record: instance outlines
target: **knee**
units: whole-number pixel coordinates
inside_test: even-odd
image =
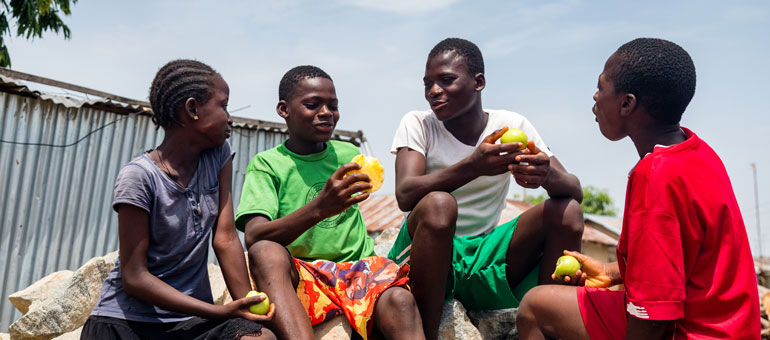
[[[548,219],[554,219],[550,225],[558,227],[560,233],[565,233],[568,235],[582,236],[584,225],[584,219],[582,210],[580,204],[576,200],[569,198],[562,198],[558,199],[551,199],[547,200],[543,210]]]
[[[401,315],[413,318],[416,311],[417,313],[417,307],[415,299],[411,292],[403,288],[397,287],[393,287],[384,292],[378,302],[380,308],[385,308],[387,313],[393,315]]]
[[[444,192],[431,192],[420,200],[412,213],[420,217],[420,228],[427,229],[434,233],[454,235],[458,209],[456,200],[451,194]]]
[[[253,244],[248,250],[249,266],[253,274],[256,275],[268,268],[272,267],[285,268],[290,268],[291,263],[289,254],[284,247],[277,243],[265,240],[260,240]]]
[[[541,291],[544,286],[537,286],[528,291],[522,299],[518,308],[518,312],[516,316],[516,323],[518,328],[526,327],[537,323],[537,319],[536,314],[538,301],[540,300]]]
[[[245,335],[240,337],[240,340],[277,340],[277,338],[273,332],[266,328],[264,326],[261,330],[261,334],[257,335]]]

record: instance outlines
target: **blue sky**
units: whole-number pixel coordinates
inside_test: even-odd
[[[8,42],[14,69],[146,101],[152,76],[163,63],[176,58],[194,58],[210,64],[224,76],[231,89],[230,110],[250,106],[233,115],[279,122],[275,109],[279,77],[294,65],[307,64],[320,66],[333,76],[340,101],[341,118],[338,128],[363,131],[386,168],[386,180],[381,193],[393,193],[393,157],[389,152],[392,136],[402,115],[410,110],[428,108],[421,91],[426,53],[441,39],[452,36],[466,38],[479,45],[485,57],[487,86],[482,95],[485,108],[514,110],[528,117],[566,168],[580,177],[582,184],[608,189],[617,209],[622,211],[627,173],[639,158],[629,139],[611,143],[601,136],[590,110],[598,76],[607,57],[622,44],[637,37],[656,37],[671,40],[686,48],[694,60],[698,74],[697,91],[681,123],[695,131],[720,154],[731,178],[753,248],[757,241],[756,215],[762,219],[763,254],[770,257],[770,151],[770,109],[761,101],[770,94],[768,56],[770,49],[770,2],[762,1],[514,1],[498,2],[439,0],[413,1],[336,0],[324,1],[80,1],[73,8],[73,15],[64,19],[72,30],[71,41],[50,33],[32,42],[14,37]],[[755,209],[751,163],[758,165],[759,209]],[[511,188],[511,194],[521,194],[521,188]]]

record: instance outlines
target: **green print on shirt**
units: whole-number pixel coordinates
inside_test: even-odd
[[[347,209],[343,212],[339,214],[329,217],[317,223],[315,227],[330,229],[337,227],[339,224],[339,222],[343,220],[351,214],[352,207]],[[311,186],[308,190],[305,201],[305,205],[311,201],[316,198],[325,185],[325,182],[319,182]]]

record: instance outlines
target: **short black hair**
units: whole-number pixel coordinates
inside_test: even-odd
[[[331,77],[324,71],[318,67],[310,65],[303,65],[301,66],[296,66],[285,73],[280,82],[279,87],[279,100],[287,100],[292,95],[295,85],[301,80],[311,78],[321,77],[333,81]]]
[[[203,104],[208,100],[209,92],[214,77],[219,75],[213,68],[201,62],[195,60],[179,59],[169,62],[159,69],[151,85],[149,99],[153,113],[152,121],[156,124],[156,129],[160,127],[168,128],[173,124],[183,125],[176,117],[176,112],[185,102],[189,98],[194,98]]]
[[[694,63],[687,52],[677,44],[666,40],[654,38],[638,38],[623,45],[614,53],[615,58],[619,58],[614,75],[610,75],[614,82],[615,91],[634,94],[640,105],[644,106],[651,115],[661,123],[670,124],[679,123],[683,113],[694,95],[696,84],[696,75]]]
[[[473,76],[479,73],[484,73],[484,63],[482,54],[477,45],[467,40],[460,38],[446,38],[435,45],[430,52],[428,57],[429,59],[446,52],[452,51],[456,53],[461,57],[465,59],[469,74]]]

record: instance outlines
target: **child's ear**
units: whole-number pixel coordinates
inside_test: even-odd
[[[634,94],[628,93],[624,95],[623,100],[621,104],[621,108],[620,112],[621,116],[628,116],[636,109],[637,103],[638,105],[637,99]]]
[[[198,120],[197,110],[198,108],[198,104],[196,99],[191,97],[185,101],[185,105],[184,106],[185,112],[190,118],[194,120]]]
[[[478,92],[482,91],[485,87],[485,77],[483,73],[477,73],[474,77],[474,79],[476,83],[475,90]]]
[[[280,117],[286,119],[288,116],[287,106],[287,102],[284,100],[279,100],[276,107],[276,111]]]

